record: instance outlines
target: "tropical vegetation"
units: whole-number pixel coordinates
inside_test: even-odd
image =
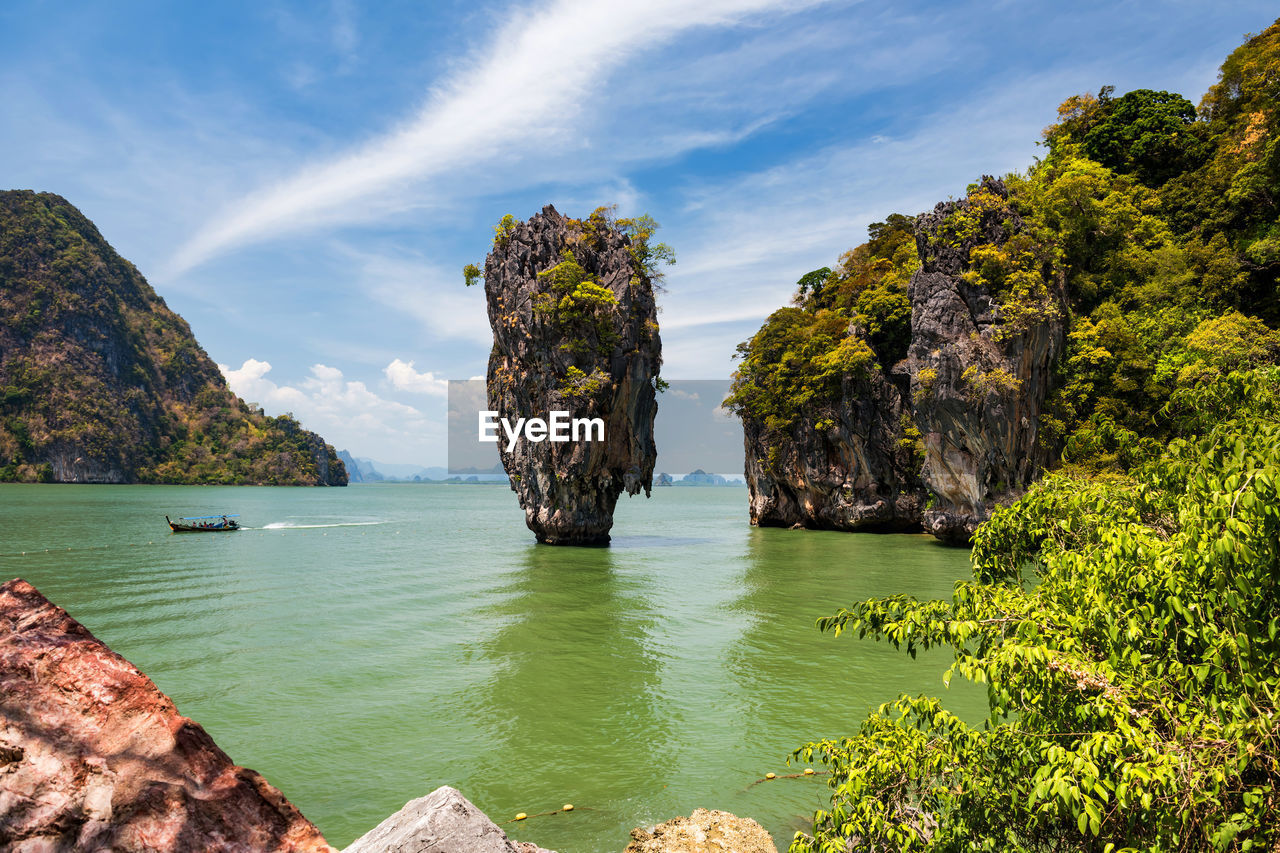
[[[982,721],[960,719],[938,698],[904,696],[870,714],[853,736],[806,743],[794,756],[830,768],[832,801],[793,842],[792,851],[901,850],[1280,850],[1280,482],[1280,69],[1280,21],[1233,52],[1198,107],[1174,93],[1142,89],[1116,97],[1112,88],[1068,99],[1045,134],[1046,155],[1025,172],[1004,178],[1010,194],[966,209],[1017,223],[1015,240],[974,249],[966,275],[997,298],[1007,324],[1035,324],[1057,309],[1045,284],[1062,284],[1069,340],[1041,426],[1062,460],[1013,505],[998,509],[973,537],[973,577],[957,584],[951,600],[921,601],[904,595],[857,602],[818,620],[819,629],[883,640],[907,652],[945,646],[954,656],[943,683],[957,675],[986,687],[990,714]],[[731,401],[741,411],[784,426],[805,400],[838,390],[820,368],[855,335],[886,366],[895,358],[892,311],[877,315],[861,298],[829,299],[854,272],[845,264],[801,278],[793,306],[778,311],[746,345]],[[873,241],[854,251],[878,264],[875,285],[894,294],[910,266]],[[948,225],[960,241],[972,224],[959,218]]]
[[[1111,87],[1064,101],[1057,122],[1045,130],[1046,155],[1024,173],[1005,176],[1006,200],[975,184],[943,232],[958,245],[971,238],[984,218],[1016,224],[1008,241],[972,248],[965,279],[996,297],[1005,327],[1013,331],[1041,322],[1058,312],[1048,285],[1061,281],[1068,301],[1070,335],[1053,394],[1040,423],[1046,440],[1061,445],[1064,462],[1091,470],[1126,468],[1133,444],[1160,444],[1173,434],[1161,410],[1174,393],[1219,372],[1274,363],[1279,354],[1275,330],[1280,323],[1280,76],[1280,36],[1275,25],[1234,52],[1197,110],[1182,96],[1142,89],[1116,98]],[[918,265],[910,217],[894,215],[870,227],[870,240],[843,255],[836,267],[810,271],[800,279],[792,305],[775,312],[751,340],[743,343],[729,406],[780,431],[797,421],[807,405],[836,401],[842,375],[878,366],[889,372],[906,356],[911,314],[906,285]]]

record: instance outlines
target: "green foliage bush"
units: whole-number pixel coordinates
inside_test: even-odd
[[[571,366],[567,369],[565,378],[561,384],[560,389],[563,393],[574,396],[587,397],[592,397],[611,382],[607,373],[598,368],[589,375],[576,366]]]
[[[831,767],[832,807],[816,814],[813,834],[798,834],[792,851],[842,851],[853,837],[865,849],[942,850],[1271,850],[1280,839],[1280,735],[1280,610],[1276,608],[1280,571],[1280,371],[1265,369],[1221,377],[1198,394],[1231,401],[1235,414],[1200,435],[1179,439],[1125,476],[1083,478],[1055,474],[1041,481],[1019,503],[998,511],[975,535],[973,580],[958,583],[952,601],[920,601],[904,596],[860,602],[818,622],[823,630],[882,639],[913,655],[918,648],[950,646],[956,658],[942,681],[957,675],[987,686],[991,717],[976,728],[953,716],[938,699],[905,696],[871,714],[855,737],[807,743],[795,756]]]
[[[870,371],[888,368],[905,357],[910,335],[910,304],[905,293],[911,274],[919,267],[911,218],[895,214],[869,227],[870,240],[843,255],[836,270],[826,267],[807,273],[799,280],[793,305],[775,312],[753,338],[738,347],[739,364],[726,405],[738,414],[763,421],[770,430],[783,432],[799,422],[805,412],[838,401],[844,377],[865,377]]]
[[[1143,89],[1132,91],[1113,101],[1106,88],[1100,94],[1097,121],[1083,136],[1082,145],[1087,156],[1118,173],[1133,173],[1147,186],[1157,186],[1199,164],[1207,151],[1196,123],[1196,110],[1192,103],[1180,95]]]
[[[463,266],[464,284],[469,287],[479,283],[483,277],[483,272],[477,264],[469,263]]]
[[[992,396],[1012,398],[1021,386],[1021,381],[1002,368],[993,368],[989,370],[982,370],[975,366],[969,366],[963,373],[961,379],[966,383],[968,396],[976,402],[981,402]]]
[[[594,352],[604,356],[612,351],[619,338],[614,328],[614,315],[619,302],[611,290],[587,279],[587,271],[578,263],[570,249],[566,248],[561,252],[562,262],[536,275],[548,289],[534,297],[533,310],[536,315],[542,315],[562,329],[566,340],[562,345],[564,349],[584,355]]]
[[[1069,98],[1046,133],[1049,155],[1024,174],[1007,177],[1008,200],[981,199],[947,225],[957,246],[979,234],[982,215],[1021,223],[1013,239],[999,246],[977,245],[968,253],[968,280],[995,295],[1007,324],[1044,320],[1041,284],[1057,280],[1066,288],[1069,337],[1041,425],[1046,440],[1062,443],[1064,465],[1011,507],[998,509],[974,537],[973,578],[957,585],[951,601],[920,601],[903,596],[861,602],[818,621],[823,630],[882,639],[908,651],[946,645],[956,657],[943,682],[956,675],[987,685],[991,716],[978,727],[957,718],[936,698],[905,696],[871,714],[854,737],[810,742],[794,754],[831,767],[832,801],[791,850],[1280,850],[1280,730],[1280,589],[1280,194],[1280,27],[1278,22],[1234,51],[1196,113],[1180,95],[1142,90],[1115,99],[1111,90]],[[779,400],[776,420],[795,415],[758,377],[783,376],[786,339],[798,321],[778,311],[743,354],[772,359],[741,372],[755,412],[761,400]],[[976,369],[966,377],[973,392],[983,397],[1010,384]],[[917,394],[928,395],[935,377],[920,372]]]
[[[493,242],[494,246],[504,245],[510,238],[519,223],[512,214],[504,214],[494,229],[495,234]]]
[[[652,237],[661,225],[648,213],[634,218],[616,218],[616,205],[598,207],[586,220],[576,222],[588,244],[596,244],[601,236],[609,230],[617,230],[628,237],[628,249],[638,269],[656,289],[661,290],[661,283],[665,275],[663,266],[675,264],[676,260],[674,250],[668,244],[652,242]]]

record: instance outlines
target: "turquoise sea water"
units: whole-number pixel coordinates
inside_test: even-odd
[[[452,784],[501,824],[521,811],[536,815],[573,802],[576,811],[505,826],[512,836],[566,853],[622,851],[631,830],[706,806],[756,818],[772,832],[781,851],[828,794],[822,777],[752,784],[767,772],[788,773],[787,754],[806,740],[852,733],[867,710],[904,692],[943,694],[953,709],[975,720],[984,713],[984,695],[969,685],[941,686],[946,654],[911,659],[885,645],[819,634],[813,620],[857,599],[894,593],[943,598],[968,570],[966,552],[941,547],[928,537],[752,529],[747,523],[746,490],[669,488],[618,503],[612,548],[572,549],[535,545],[512,493],[503,487],[372,485],[335,489],[0,485],[0,575],[25,578],[146,673],[237,762],[264,773],[340,848],[413,798]],[[170,535],[163,516],[200,515],[237,511],[248,529],[235,533]]]

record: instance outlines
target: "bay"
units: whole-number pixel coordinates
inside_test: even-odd
[[[0,485],[0,575],[27,579],[150,677],[237,762],[260,771],[340,848],[415,797],[448,783],[500,822],[574,803],[575,811],[505,825],[512,836],[566,853],[622,851],[631,830],[707,806],[758,819],[783,849],[829,796],[823,776],[756,783],[766,772],[789,773],[786,756],[806,740],[851,734],[870,709],[903,693],[943,695],[951,709],[973,721],[985,715],[985,697],[971,685],[941,686],[946,653],[923,654],[915,661],[883,644],[821,635],[813,620],[857,599],[898,593],[943,598],[968,571],[967,552],[941,547],[931,538],[750,528],[744,488],[666,488],[619,503],[611,548],[575,549],[535,545],[512,493],[503,487],[381,484],[332,489],[126,486]],[[239,512],[243,532],[170,535],[163,516],[202,515]]]

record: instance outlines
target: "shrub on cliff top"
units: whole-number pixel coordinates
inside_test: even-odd
[[[549,289],[534,296],[533,310],[535,314],[544,316],[563,330],[565,339],[562,348],[578,354],[586,354],[592,350],[591,339],[595,340],[597,353],[605,355],[612,351],[618,337],[613,328],[613,313],[619,303],[612,291],[588,279],[586,270],[579,264],[567,247],[561,254],[561,263],[537,274],[538,281]]]
[[[905,292],[912,273],[918,267],[912,218],[895,214],[869,227],[869,240],[841,256],[838,267],[813,270],[799,279],[793,305],[775,312],[751,340],[738,345],[739,364],[726,406],[741,416],[762,420],[770,430],[785,431],[817,407],[834,404],[840,398],[842,378],[862,376],[873,369],[888,369],[905,357],[910,335],[911,308]]]

